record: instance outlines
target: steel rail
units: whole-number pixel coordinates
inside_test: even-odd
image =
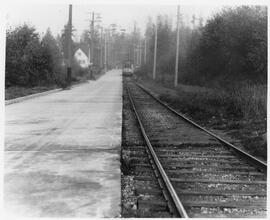
[[[171,197],[171,198],[173,201],[177,211],[180,217],[181,216],[183,218],[189,218],[184,207],[177,194],[168,177],[157,156],[154,150],[146,133],[139,116],[137,111],[132,97],[129,89],[127,85],[128,96],[131,102],[132,107],[136,116],[138,122],[143,136],[146,142],[146,144],[156,165],[161,176]]]
[[[229,148],[233,149],[234,151],[247,159],[251,163],[256,165],[265,171],[267,170],[267,164],[264,162],[245,152],[227,141],[215,134],[194,122],[193,121],[182,114],[175,110],[167,104],[163,102],[148,91],[145,87],[140,84],[136,82],[135,84],[140,88],[147,94],[153,98],[155,100],[168,109],[176,115],[181,118],[188,122],[194,126],[205,132],[216,139],[223,144]]]

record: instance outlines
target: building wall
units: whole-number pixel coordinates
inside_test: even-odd
[[[88,68],[89,66],[90,65],[88,56],[80,49],[76,50],[76,51],[74,55],[75,59],[79,65],[83,68]]]

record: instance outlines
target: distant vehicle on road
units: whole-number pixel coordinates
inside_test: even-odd
[[[134,72],[135,72],[139,70],[140,68],[140,66],[138,64],[136,67],[135,65]]]
[[[122,72],[123,76],[133,76],[134,70],[134,69],[133,65],[131,61],[126,61],[123,63],[123,67]]]

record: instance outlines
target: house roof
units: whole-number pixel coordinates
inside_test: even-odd
[[[82,43],[78,44],[75,48],[75,51],[78,51],[76,50],[81,49],[85,54],[87,57],[89,54],[89,46],[88,45],[84,43]]]

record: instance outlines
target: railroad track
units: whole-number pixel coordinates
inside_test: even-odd
[[[133,157],[138,159],[134,166],[153,170],[154,175],[149,175],[149,170],[145,174],[141,174],[136,178],[142,181],[155,182],[155,191],[159,196],[157,204],[166,203],[168,212],[173,216],[180,217],[266,217],[266,164],[238,149],[234,146],[203,128],[199,127],[193,122],[179,114],[155,98],[142,87],[137,85],[131,80],[125,79],[126,91],[135,114],[143,137],[146,148],[136,148]],[[150,203],[155,204],[153,196],[138,202],[138,208],[141,206],[146,206]],[[147,190],[152,191],[149,187],[140,192],[146,194]],[[143,155],[135,156],[143,151]],[[163,196],[163,202],[160,196],[161,192]]]

